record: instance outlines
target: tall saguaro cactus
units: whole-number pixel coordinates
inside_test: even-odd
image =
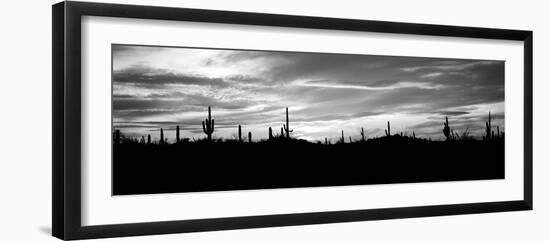
[[[344,132],[342,129],[341,134],[340,143],[345,143]]]
[[[151,136],[152,135],[148,134],[147,139],[147,144],[151,144]]]
[[[252,143],[252,133],[250,132],[248,132],[248,142],[251,143]]]
[[[491,128],[492,128],[491,125],[491,114],[489,111],[489,118],[487,123],[486,121],[486,135],[485,139],[488,140],[492,139],[491,138],[491,133],[492,135]]]
[[[163,128],[161,128],[160,131],[160,142],[158,143],[163,144],[164,144],[164,139]]]
[[[268,139],[273,139],[273,136],[272,129],[273,128],[269,127],[269,132]]]
[[[120,141],[121,139],[120,130],[115,130],[114,135],[114,144],[118,144],[122,143]]]
[[[288,108],[287,106],[286,111],[286,124],[287,125],[283,124],[283,129],[284,129],[286,134],[286,138],[290,138],[290,132],[292,132],[294,131],[290,129],[289,125]]]
[[[385,135],[387,136],[391,136],[390,122],[388,120],[387,125],[387,130],[385,130]]]
[[[446,138],[446,140],[450,140],[451,138],[451,131],[449,125],[448,118],[446,115],[446,122],[445,120],[444,125],[443,132]]]
[[[209,105],[208,110],[208,119],[204,119],[206,120],[202,122],[203,131],[207,136],[208,141],[211,141],[212,139],[212,134],[214,131],[214,121],[215,120],[211,119],[211,109]]]
[[[364,142],[365,140],[364,128],[361,128],[360,135],[361,133],[361,141]]]
[[[238,141],[241,142],[242,142],[242,132],[241,125],[238,125]]]
[[[179,124],[176,128],[176,143],[179,143],[180,141],[180,131]]]

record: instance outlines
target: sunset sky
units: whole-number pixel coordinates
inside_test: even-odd
[[[494,125],[504,129],[504,61],[497,61],[338,54],[255,51],[113,45],[113,126],[127,136],[140,137],[150,134],[154,140],[159,137],[159,128],[165,128],[165,135],[171,142],[175,137],[176,124],[180,126],[182,138],[204,138],[201,123],[207,116],[207,108],[211,105],[215,128],[214,137],[230,139],[236,136],[238,124],[242,125],[243,133],[252,132],[253,139],[267,139],[269,126],[278,133],[285,119],[285,107],[289,108],[290,127],[294,130],[293,137],[311,140],[338,139],[343,129],[347,138],[359,139],[359,129],[364,126],[368,138],[383,135],[387,120],[391,122],[393,133],[403,132],[410,135],[414,131],[417,137],[430,137],[435,140],[444,138],[442,131],[444,119],[448,116],[451,128],[461,133],[467,129],[480,139],[490,110]]]

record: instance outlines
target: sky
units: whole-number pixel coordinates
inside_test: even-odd
[[[173,142],[175,138],[175,127],[179,124],[182,138],[205,138],[201,123],[207,116],[207,108],[211,106],[215,127],[214,138],[236,139],[238,125],[242,125],[243,137],[250,131],[254,140],[267,139],[269,126],[278,134],[285,120],[285,107],[289,109],[291,136],[312,141],[328,140],[337,141],[343,129],[346,140],[350,137],[355,140],[360,138],[359,130],[363,127],[368,138],[383,136],[387,121],[391,121],[391,134],[402,132],[409,135],[414,131],[416,136],[438,140],[445,139],[442,130],[445,117],[449,118],[450,128],[460,134],[467,130],[474,137],[481,138],[490,111],[493,125],[504,129],[504,61],[344,54],[212,49],[121,45],[112,45],[113,128],[120,130],[125,136],[138,138],[150,134],[154,140],[159,138],[160,128],[164,128],[164,136]]]

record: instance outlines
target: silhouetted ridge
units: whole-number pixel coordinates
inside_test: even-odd
[[[467,129],[460,135],[452,129],[450,120],[446,116],[443,125],[443,135],[446,141],[432,141],[430,137],[417,137],[413,130],[411,135],[402,131],[392,134],[389,120],[383,136],[367,136],[367,131],[363,128],[359,129],[360,139],[354,140],[349,134],[347,142],[343,128],[333,143],[328,137],[324,137],[324,141],[309,141],[291,136],[289,113],[287,107],[284,122],[277,135],[269,125],[267,139],[253,139],[252,131],[247,130],[247,141],[242,138],[242,126],[238,124],[237,136],[229,139],[213,137],[215,123],[209,106],[207,119],[201,122],[201,128],[207,137],[190,139],[183,136],[179,125],[175,125],[175,135],[171,138],[166,138],[164,130],[174,128],[163,126],[153,131],[160,131],[160,138],[154,141],[150,134],[136,138],[128,137],[116,128],[113,133],[113,191],[114,195],[255,189],[399,183],[494,179],[504,178],[504,133],[498,126],[493,130],[490,113],[485,125],[485,133],[480,140],[474,139]]]

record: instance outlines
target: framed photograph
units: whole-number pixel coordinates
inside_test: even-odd
[[[527,31],[237,12],[65,1],[53,6],[53,235],[61,239],[80,239],[329,223],[523,210],[532,210],[532,31]]]

